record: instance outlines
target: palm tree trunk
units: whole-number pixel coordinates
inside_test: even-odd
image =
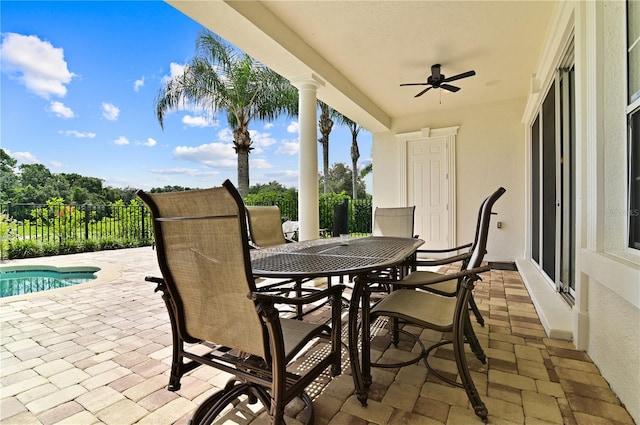
[[[352,134],[351,158],[352,160],[352,186],[353,194],[352,196],[355,201],[357,198],[357,183],[358,175],[357,162],[360,156],[357,141],[357,135],[358,133],[354,131]]]
[[[321,114],[319,120],[319,129],[322,136],[318,141],[322,145],[323,151],[323,162],[324,184],[324,192],[326,195],[329,191],[328,177],[329,171],[329,135],[332,129],[333,123],[330,117],[330,107],[323,102],[320,102]]]
[[[250,135],[246,126],[242,126],[233,130],[234,138],[234,148],[238,156],[238,190],[242,197],[245,197],[249,192],[249,152],[254,149],[251,146],[252,142],[250,138]]]
[[[249,150],[245,147],[241,147],[235,150],[237,150],[238,157],[237,161],[238,165],[238,190],[243,198],[248,194],[249,190]]]

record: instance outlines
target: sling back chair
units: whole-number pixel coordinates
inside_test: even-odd
[[[156,291],[161,291],[168,311],[172,330],[173,352],[169,391],[180,390],[182,375],[201,365],[207,365],[229,373],[234,376],[223,389],[206,400],[195,412],[192,421],[195,425],[208,424],[227,406],[244,394],[251,404],[259,399],[269,412],[272,424],[282,425],[285,405],[296,397],[301,397],[313,418],[311,400],[303,390],[330,365],[332,376],[340,374],[341,349],[340,336],[340,297],[344,287],[340,285],[302,298],[286,298],[257,291],[251,268],[245,207],[235,187],[227,179],[222,187],[173,193],[136,193],[150,208],[157,245],[157,254],[162,277],[147,277],[148,281],[157,282]],[[282,318],[274,307],[276,303],[310,303],[328,298],[333,299],[332,326]],[[320,338],[329,340],[328,348],[314,358],[315,364],[303,371],[288,366],[310,343]]]
[[[295,242],[291,239],[285,237],[282,226],[281,212],[278,206],[246,206],[247,215],[249,226],[250,241],[253,246],[257,248],[262,248],[291,242]]]
[[[405,237],[409,238],[414,237],[414,221],[415,205],[408,207],[403,207],[383,208],[377,207],[374,211],[374,220],[372,234],[375,236]]]
[[[373,306],[370,313],[371,323],[380,316],[397,319],[404,323],[441,332],[452,332],[452,340],[440,341],[426,349],[420,339],[414,337],[421,350],[417,357],[407,362],[392,364],[376,364],[371,366],[384,367],[401,367],[424,360],[426,366],[436,377],[453,386],[464,388],[476,414],[486,423],[488,411],[475,386],[468,368],[464,347],[465,342],[469,344],[472,351],[484,365],[486,357],[471,326],[468,307],[475,281],[479,279],[478,274],[489,270],[488,266],[481,264],[486,250],[492,206],[505,191],[502,187],[487,199],[482,208],[477,239],[474,249],[464,270],[456,273],[423,280],[413,272],[399,282],[394,283],[394,291]],[[427,358],[436,348],[452,342],[457,371],[461,382],[445,377],[430,366]],[[456,297],[444,297],[432,292],[425,291],[421,288],[450,279],[456,280],[462,279],[457,291]]]
[[[247,217],[250,237],[250,243],[252,248],[259,249],[287,243],[294,243],[297,242],[285,236],[282,225],[281,213],[278,206],[246,206]],[[308,288],[303,290],[302,284],[306,281],[302,279],[287,279],[265,285],[258,285],[258,291],[278,291],[282,294],[289,293],[292,289],[298,297],[302,296],[303,292],[311,292],[316,290]],[[300,319],[305,315],[322,308],[322,304],[314,306],[303,313],[303,306],[299,304],[295,306],[296,318]]]
[[[399,237],[412,238],[417,237],[414,233],[414,225],[415,205],[408,207],[390,207],[386,208],[376,207],[374,213],[372,235],[377,236]],[[394,280],[403,278],[409,270],[407,264],[413,264],[414,256],[406,260],[406,264],[384,270],[380,270],[376,272],[380,282],[378,286],[369,288],[373,292],[378,292],[387,293],[391,290],[387,283],[382,283],[383,280]]]
[[[478,241],[481,221],[484,206],[488,201],[490,197],[486,197],[479,208],[474,241],[470,243],[452,248],[437,250],[429,250],[421,249],[416,252],[417,254],[411,267],[415,279],[420,280],[429,280],[437,278],[442,275],[442,273],[424,270],[418,270],[418,266],[440,266],[452,264],[457,262],[461,262],[460,271],[465,269]],[[462,278],[457,279],[450,279],[440,283],[426,286],[424,289],[444,296],[455,297],[457,293],[458,287],[462,282]],[[422,260],[416,257],[421,254],[444,254],[454,252],[459,252],[466,249],[468,251],[441,259]],[[477,322],[480,326],[484,326],[484,319],[476,304],[474,297],[472,296],[469,302],[469,308],[473,312]]]

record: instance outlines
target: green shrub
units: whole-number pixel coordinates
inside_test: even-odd
[[[100,251],[101,250],[110,250],[124,248],[120,240],[117,239],[112,237],[104,237],[99,240]]]
[[[59,254],[71,254],[79,252],[82,252],[82,245],[77,240],[73,239],[64,239],[59,246]]]
[[[41,244],[42,252],[42,256],[54,256],[59,254],[59,247],[57,243],[49,242],[45,242]]]
[[[31,240],[16,240],[10,242],[8,252],[8,258],[11,259],[32,258],[42,256],[42,250],[40,245],[37,241]]]
[[[84,252],[92,252],[97,251],[100,247],[99,241],[92,239],[86,239],[82,241],[83,251]]]

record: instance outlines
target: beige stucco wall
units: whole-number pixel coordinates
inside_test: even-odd
[[[602,44],[598,56],[603,78],[599,87],[602,91],[602,122],[592,126],[587,116],[584,124],[588,132],[595,131],[596,138],[589,138],[596,153],[596,159],[587,157],[587,174],[583,177],[595,176],[600,188],[598,195],[602,202],[602,210],[597,202],[588,203],[587,214],[597,219],[585,220],[590,234],[596,236],[587,240],[587,249],[582,252],[583,279],[580,297],[587,300],[588,328],[587,352],[635,420],[640,421],[640,280],[640,252],[627,248],[627,177],[626,78],[626,53],[625,2],[601,2],[591,10],[602,19],[596,19],[596,28],[589,28],[590,22],[583,23],[590,34],[602,34]]]
[[[473,240],[478,208],[483,199],[502,185],[507,191],[493,209],[499,214],[493,217],[487,257],[488,260],[510,261],[523,256],[525,227],[524,200],[524,178],[525,174],[524,157],[524,130],[521,121],[525,100],[520,99],[453,110],[443,108],[442,112],[418,117],[410,117],[394,123],[394,133],[373,134],[373,162],[375,166],[373,176],[373,199],[375,205],[400,205],[402,195],[397,191],[402,177],[399,169],[398,144],[394,134],[416,131],[427,127],[433,129],[459,126],[456,142],[456,189],[457,219],[457,244]],[[498,230],[495,224],[499,219],[504,226]]]
[[[605,379],[609,382],[613,390],[625,405],[633,418],[637,421],[640,417],[640,331],[640,310],[594,279],[589,279],[589,342],[587,351]]]

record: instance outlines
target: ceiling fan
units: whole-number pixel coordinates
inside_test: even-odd
[[[428,77],[426,82],[418,83],[404,83],[399,86],[412,86],[425,85],[429,86],[414,96],[415,97],[421,96],[432,88],[441,88],[452,92],[456,92],[460,90],[460,88],[446,83],[473,76],[476,74],[473,70],[462,73],[448,78],[443,74],[441,74],[441,64],[435,64],[431,66],[431,76]]]

